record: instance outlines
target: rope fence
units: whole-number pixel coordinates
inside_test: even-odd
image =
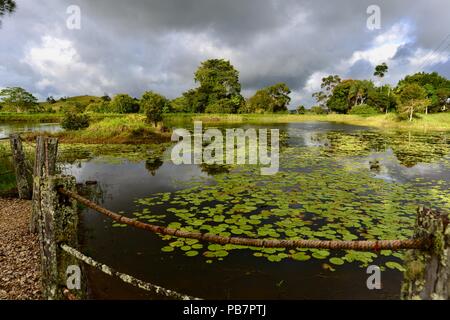
[[[197,298],[155,285],[118,271],[87,256],[76,249],[80,247],[78,240],[78,204],[83,205],[119,223],[151,232],[155,234],[196,240],[223,245],[230,244],[249,247],[294,249],[299,248],[316,249],[371,251],[390,250],[409,250],[404,261],[405,270],[401,290],[401,298],[409,300],[426,300],[449,299],[448,281],[450,277],[450,266],[448,262],[450,251],[450,214],[423,207],[418,207],[413,239],[399,240],[358,240],[352,241],[338,240],[290,239],[286,240],[270,239],[258,239],[235,237],[225,237],[213,234],[165,227],[146,223],[129,218],[109,210],[77,194],[77,182],[74,176],[56,175],[55,168],[57,153],[57,139],[38,137],[36,147],[35,171],[33,177],[33,213],[32,224],[35,220],[35,226],[41,240],[41,261],[43,294],[48,299],[64,300],[83,299],[87,298],[87,284],[79,290],[71,292],[67,290],[67,267],[77,265],[80,261],[108,275],[141,289],[175,299],[192,300]]]
[[[132,219],[123,216],[106,209],[74,192],[68,191],[60,187],[57,192],[76,200],[80,203],[106,216],[119,223],[131,226],[158,234],[172,236],[182,238],[194,239],[211,243],[220,244],[230,244],[247,246],[252,247],[275,248],[283,248],[292,249],[299,248],[322,249],[347,250],[368,251],[413,249],[426,250],[431,246],[431,239],[387,240],[365,241],[348,241],[334,240],[330,241],[318,240],[273,240],[255,239],[235,237],[225,237],[211,234],[207,234],[196,232],[191,232],[159,226],[148,224]]]
[[[172,290],[166,289],[160,286],[145,282],[134,277],[117,271],[110,267],[104,264],[100,263],[85,255],[73,248],[62,243],[61,249],[72,256],[91,266],[107,275],[112,276],[118,278],[122,281],[131,285],[139,288],[143,290],[165,296],[171,298],[179,300],[201,300],[201,299],[182,294]]]

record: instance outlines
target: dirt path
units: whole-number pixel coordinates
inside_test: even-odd
[[[17,300],[22,300],[41,299],[40,284],[40,265],[39,250],[37,236],[31,235],[28,231],[31,212],[31,202],[14,199],[4,199],[0,198],[0,299]]]

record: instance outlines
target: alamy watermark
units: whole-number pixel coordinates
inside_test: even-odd
[[[381,8],[377,5],[371,5],[367,8],[366,13],[370,16],[367,18],[367,22],[366,25],[369,30],[377,30],[381,29]]]
[[[366,273],[371,275],[367,278],[366,284],[368,289],[371,290],[378,290],[382,289],[381,280],[381,270],[379,266],[374,265],[370,265],[367,269]]]
[[[67,279],[66,283],[67,289],[72,290],[80,290],[81,288],[81,270],[79,266],[75,265],[71,265],[67,267],[66,273]]]
[[[71,6],[67,7],[66,12],[69,16],[66,20],[66,27],[70,30],[80,30],[81,28],[81,9],[79,6],[75,5],[69,5]]]
[[[261,166],[261,175],[273,175],[279,172],[279,129],[271,129],[269,134],[269,129],[226,129],[225,138],[221,130],[217,129],[208,129],[203,132],[202,122],[194,122],[194,133],[184,129],[175,129],[172,136],[172,141],[178,142],[172,150],[171,158],[173,163],[177,165],[185,164],[232,165],[236,164],[241,165],[245,164]],[[270,135],[270,147],[268,143]]]

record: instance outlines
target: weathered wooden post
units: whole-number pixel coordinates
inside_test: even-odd
[[[432,300],[446,300],[450,298],[450,215],[423,208],[419,208],[414,237],[417,238],[428,238],[431,240],[429,250],[424,251],[416,250],[411,250],[407,252],[405,263],[406,269],[402,286],[401,298],[411,300],[411,299]]]
[[[86,282],[81,271],[82,269],[78,260],[64,252],[61,248],[61,244],[65,244],[78,250],[78,220],[77,203],[65,196],[58,193],[57,189],[61,187],[66,190],[76,192],[76,181],[74,177],[68,176],[48,176],[40,181],[40,200],[41,218],[39,234],[41,245],[42,282],[44,297],[51,300],[65,300],[64,290],[69,289],[72,295],[79,299],[84,299],[86,292]],[[74,288],[70,287],[69,283],[79,284],[79,288]],[[75,277],[71,283],[70,277]]]
[[[12,134],[10,137],[10,142],[12,153],[13,160],[15,171],[17,187],[20,199],[30,200],[32,194],[29,170],[27,167],[25,160],[25,154],[23,150],[22,141],[18,134]]]
[[[36,140],[36,146],[35,161],[33,171],[33,199],[32,216],[30,226],[30,230],[33,234],[38,232],[38,225],[40,218],[40,204],[39,199],[41,198],[40,193],[40,186],[41,180],[50,175],[54,175],[56,172],[56,163],[58,147],[58,139],[39,136]]]

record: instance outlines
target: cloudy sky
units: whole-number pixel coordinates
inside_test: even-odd
[[[201,61],[210,58],[226,58],[239,70],[244,95],[248,97],[259,88],[279,82],[286,82],[292,90],[292,108],[300,103],[309,106],[313,103],[311,93],[317,90],[324,75],[337,73],[343,78],[372,78],[374,66],[382,62],[388,62],[390,72],[384,81],[394,84],[406,74],[421,71],[437,71],[450,79],[450,0],[336,0],[332,1],[312,0],[129,0],[125,1],[107,0],[17,0],[17,11],[13,16],[3,18],[0,34],[0,87],[21,86],[42,98],[52,95],[56,97],[89,94],[95,95],[125,93],[138,97],[146,90],[157,91],[171,98],[177,97],[185,90],[194,87],[193,74]],[[370,5],[378,5],[381,10],[381,24],[379,29],[371,30],[366,26],[369,15],[366,11]],[[75,4],[81,9],[81,30],[67,28],[68,8]]]

